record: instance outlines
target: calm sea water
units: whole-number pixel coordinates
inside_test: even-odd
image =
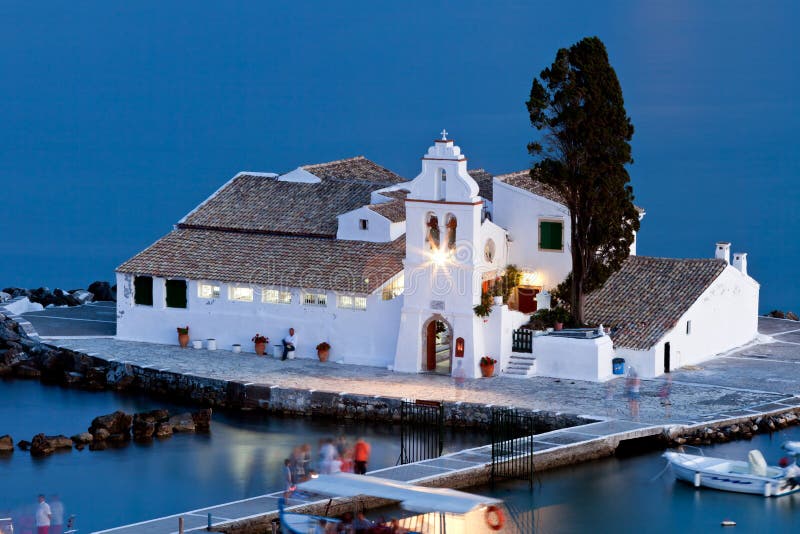
[[[147,445],[133,443],[123,448],[96,452],[72,450],[38,460],[21,451],[0,459],[0,518],[7,511],[18,513],[28,509],[38,492],[61,494],[68,513],[76,513],[81,533],[134,522],[274,491],[280,488],[279,466],[293,445],[341,433],[351,437],[364,434],[373,444],[372,467],[393,466],[399,453],[397,429],[388,426],[338,425],[306,419],[287,419],[216,412],[210,435],[179,435]],[[628,458],[610,458],[537,474],[533,493],[526,484],[514,482],[471,490],[503,498],[521,532],[556,533],[615,532],[705,532],[719,528],[720,520],[731,519],[739,523],[736,532],[793,532],[800,529],[800,495],[771,499],[697,489],[675,481],[669,473],[662,473],[665,464],[658,451]],[[166,405],[148,398],[104,393],[90,393],[17,381],[0,383],[0,432],[27,439],[38,432],[73,434],[87,426],[94,416],[120,408],[132,412]],[[786,440],[800,440],[800,429],[795,427],[779,433],[705,448],[705,454],[742,459],[752,447],[761,449],[771,464],[781,456],[780,444]],[[447,450],[468,446],[486,438],[479,436],[450,435],[447,439]]]
[[[353,440],[362,435],[372,444],[371,469],[395,465],[400,452],[398,428],[388,425],[338,424],[307,419],[291,419],[215,411],[210,434],[178,434],[168,439],[93,452],[88,449],[57,453],[45,458],[35,458],[18,449],[9,457],[0,457],[0,518],[7,512],[19,513],[29,509],[39,493],[60,495],[68,513],[75,514],[80,532],[88,532],[259,495],[282,489],[280,466],[294,446],[307,442],[316,448],[319,439],[343,434]],[[175,413],[190,409],[139,396],[125,396],[109,392],[93,393],[42,385],[32,381],[0,381],[0,435],[9,434],[17,441],[30,438],[37,433],[72,435],[86,429],[94,417],[119,409],[131,413],[165,406]],[[445,442],[449,451],[485,443],[483,436],[451,434]]]

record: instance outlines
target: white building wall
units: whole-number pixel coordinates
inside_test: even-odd
[[[609,336],[604,336],[592,339],[583,339],[549,336],[545,335],[533,337],[533,354],[536,358],[536,375],[558,378],[593,381],[603,381],[613,378],[612,371],[612,360],[614,356],[613,344]]]
[[[346,240],[355,240],[373,242],[391,242],[405,233],[405,222],[395,223],[364,206],[338,216],[337,239]],[[367,220],[367,230],[362,230],[360,220]]]
[[[653,377],[664,374],[664,348],[666,343],[670,343],[670,368],[674,369],[703,362],[718,354],[726,352],[751,342],[757,336],[759,285],[755,280],[729,265],[678,321],[674,327],[651,349],[639,351],[622,348],[617,349],[617,355],[626,359],[626,367],[633,365],[640,376]],[[687,334],[687,322],[691,323]]]
[[[255,352],[251,337],[258,333],[269,337],[268,355],[276,344],[280,346],[290,327],[295,328],[299,341],[296,353],[297,358],[316,358],[316,345],[324,340],[332,344],[330,360],[358,364],[384,366],[392,364],[394,360],[402,296],[388,301],[383,301],[380,291],[367,297],[367,311],[337,308],[337,293],[330,291],[319,291],[327,294],[327,307],[302,305],[301,289],[292,289],[292,304],[261,303],[261,287],[254,286],[254,302],[241,302],[228,300],[228,284],[216,283],[221,286],[220,299],[202,299],[198,297],[198,281],[187,281],[188,300],[186,309],[165,308],[164,278],[154,278],[154,307],[133,304],[133,276],[117,273],[118,300],[117,305],[117,338],[158,343],[177,344],[177,327],[189,325],[191,340],[215,338],[219,349],[230,350],[233,343],[241,343],[243,352]]]
[[[520,270],[536,273],[532,283],[550,291],[564,280],[571,270],[570,233],[571,226],[567,207],[495,179],[493,183],[494,222],[508,231],[510,242],[508,246],[508,263],[516,265]],[[540,219],[559,220],[563,222],[563,249],[559,251],[539,250],[539,223]]]

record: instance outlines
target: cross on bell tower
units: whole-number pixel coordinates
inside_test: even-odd
[[[442,140],[445,141],[447,140],[447,135],[448,133],[445,128],[444,130],[443,128],[442,132],[440,132],[442,136]]]

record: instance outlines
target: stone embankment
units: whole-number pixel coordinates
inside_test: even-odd
[[[155,438],[166,438],[177,432],[209,432],[211,423],[211,409],[203,409],[193,413],[183,413],[171,417],[167,410],[160,409],[131,415],[120,411],[96,417],[92,422],[87,432],[82,432],[72,436],[36,434],[30,441],[22,440],[16,445],[22,450],[29,451],[32,456],[46,456],[58,450],[75,448],[81,450],[87,445],[91,451],[102,450],[113,444],[124,444],[132,440],[139,442],[146,442]],[[0,454],[14,452],[14,442],[10,435],[0,436]]]
[[[665,432],[666,447],[678,447],[684,445],[700,446],[726,442],[734,440],[751,439],[755,434],[764,433],[771,433],[800,423],[800,407],[776,411],[771,414],[754,415],[690,428],[682,427]]]
[[[139,391],[165,398],[191,402],[199,406],[244,410],[259,410],[282,415],[327,417],[341,419],[368,419],[372,421],[390,422],[399,420],[402,400],[398,398],[280,387],[195,376],[171,371],[138,366],[123,362],[110,361],[64,348],[55,347],[29,337],[18,323],[0,314],[0,376],[33,379],[38,379],[46,383],[91,390]],[[490,424],[493,407],[482,403],[448,402],[444,404],[444,418],[447,425],[458,426],[486,427]],[[575,415],[533,410],[523,411],[534,417],[537,430],[547,430],[589,423],[595,420]]]

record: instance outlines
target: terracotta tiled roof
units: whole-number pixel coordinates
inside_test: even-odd
[[[322,180],[318,183],[299,183],[261,176],[243,174],[236,177],[220,191],[190,214],[178,225],[182,228],[216,229],[331,237],[337,234],[337,215],[370,203],[370,193],[374,190],[405,181],[400,176],[360,156],[355,158],[314,165],[308,165],[302,168]]]
[[[585,305],[585,319],[588,324],[617,328],[613,335],[615,346],[639,350],[647,350],[657,343],[665,334],[675,327],[678,320],[723,271],[727,264],[723,259],[678,259],[631,256],[623,264],[622,268],[611,276],[601,288],[586,296]]]
[[[527,191],[563,205],[564,204],[563,197],[549,186],[534,180],[530,177],[529,170],[528,169],[496,176],[497,179],[507,184]]]
[[[340,291],[354,293],[370,293],[403,269],[402,261],[405,254],[405,238],[401,237],[390,243],[378,243],[306,237],[210,230],[176,229],[120,266],[117,271],[124,273],[227,282]]]
[[[482,168],[478,169],[474,169],[468,170],[468,174],[475,180],[479,187],[479,195],[486,200],[492,201],[493,197],[493,175]]]
[[[392,197],[392,200],[387,202],[369,205],[368,208],[386,218],[392,222],[402,222],[406,220],[405,203],[405,198],[408,193],[405,189],[401,191],[396,191],[380,194]]]
[[[560,204],[565,205],[562,196],[550,186],[534,180],[530,176],[530,170],[526,169],[507,174],[495,176],[497,179],[512,186],[522,189]],[[635,208],[640,215],[644,215],[646,213],[644,209],[638,206],[634,205]]]

